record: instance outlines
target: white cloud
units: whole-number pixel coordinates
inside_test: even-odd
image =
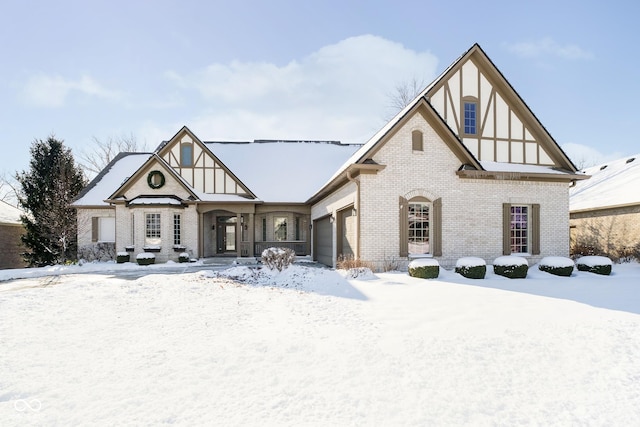
[[[347,142],[364,142],[383,125],[388,114],[389,95],[400,82],[412,79],[429,82],[435,77],[437,58],[429,52],[416,52],[401,45],[373,35],[364,35],[346,39],[283,65],[263,62],[246,62],[234,61],[228,64],[214,63],[203,69],[184,74],[169,70],[165,76],[180,88],[195,91],[200,97],[192,102],[200,106],[187,125],[198,135],[204,139],[250,140],[260,138],[305,139],[337,139]]]
[[[523,42],[506,45],[508,50],[520,56],[528,58],[537,58],[551,56],[574,60],[589,60],[594,58],[594,54],[574,44],[568,44],[562,45],[551,38],[547,37],[536,41]]]
[[[55,108],[64,106],[71,93],[78,92],[86,95],[105,99],[116,100],[122,97],[120,93],[106,89],[91,77],[85,75],[76,80],[66,79],[60,76],[49,76],[41,74],[32,77],[27,81],[23,92],[26,103],[36,106]]]

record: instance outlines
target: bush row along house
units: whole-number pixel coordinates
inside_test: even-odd
[[[78,211],[78,246],[89,254],[100,244],[112,245],[114,251],[154,251],[160,261],[178,258],[178,252],[188,251],[194,257],[228,256],[257,257],[268,246],[289,247],[320,262],[334,267],[339,256],[352,256],[375,264],[379,269],[391,264],[401,268],[414,257],[434,257],[444,266],[450,266],[461,256],[478,256],[490,261],[503,254],[519,254],[534,262],[543,256],[569,254],[569,186],[587,176],[581,174],[477,43],[450,66],[365,144],[353,145],[327,141],[259,141],[240,143],[202,141],[185,126],[150,154],[122,153],[91,182],[74,204]]]
[[[583,171],[592,177],[587,181],[582,181],[570,189],[570,205],[571,249],[574,254],[604,254],[615,259],[640,256],[640,189],[640,153],[588,168]]]

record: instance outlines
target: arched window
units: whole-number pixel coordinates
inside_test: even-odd
[[[182,143],[180,149],[180,165],[183,167],[193,167],[193,144],[189,143]]]
[[[431,203],[422,198],[415,198],[408,201],[407,217],[408,225],[408,255],[414,255],[431,254],[430,241],[430,217]]]
[[[414,130],[413,132],[412,130],[412,150],[415,151],[423,151],[423,134],[422,132],[418,130]]]
[[[400,224],[400,245],[399,256],[406,257],[425,255],[442,256],[442,241],[441,237],[442,231],[442,205],[441,198],[437,198],[432,201],[422,196],[416,196],[408,199],[404,197],[400,196],[399,200]]]
[[[473,97],[463,97],[463,116],[464,120],[463,125],[463,134],[466,135],[474,135],[474,136],[478,134],[478,103],[477,98]]]

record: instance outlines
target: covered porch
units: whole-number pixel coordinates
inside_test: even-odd
[[[306,206],[278,207],[272,207],[260,205],[233,205],[231,206],[212,206],[200,212],[200,253],[205,257],[258,257],[266,249],[270,247],[280,247],[292,249],[299,257],[311,254],[310,237],[310,214]]]

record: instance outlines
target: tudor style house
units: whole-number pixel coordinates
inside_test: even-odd
[[[177,252],[187,251],[194,257],[231,256],[256,257],[268,246],[283,246],[333,267],[341,254],[369,261],[382,268],[391,262],[402,267],[414,257],[434,257],[447,267],[463,256],[479,256],[490,262],[499,255],[518,254],[535,262],[542,256],[569,254],[569,185],[588,176],[581,174],[477,43],[469,49],[365,144],[355,146],[333,142],[303,141],[203,142],[185,127],[150,154],[121,154],[96,177],[74,203],[78,210],[78,248],[108,242],[117,251],[156,251],[159,260],[177,259]]]

